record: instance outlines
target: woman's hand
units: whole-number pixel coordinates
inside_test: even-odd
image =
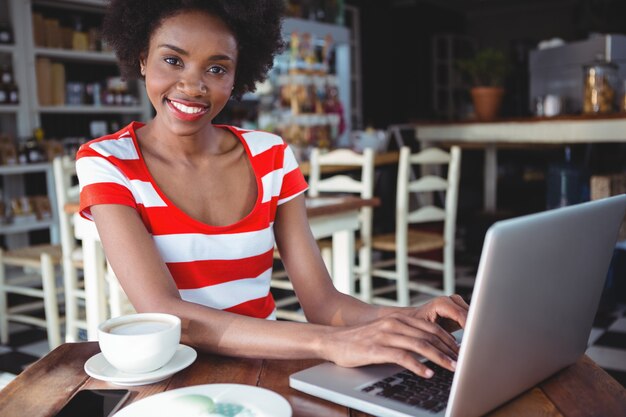
[[[446,320],[451,327],[464,327],[467,316],[468,306],[459,295],[448,297],[440,297],[422,306],[415,308],[403,308],[383,309],[386,315],[371,322],[356,326],[333,328],[327,337],[326,344],[327,358],[340,366],[352,367],[377,363],[394,363],[404,367],[426,378],[430,378],[434,373],[418,359],[420,355],[447,369],[454,371],[458,354],[458,347],[453,336],[438,323]]]
[[[401,313],[414,317],[421,318],[430,322],[438,324],[450,333],[459,329],[465,327],[469,306],[460,295],[455,294],[448,297],[438,297],[418,307],[410,307],[401,309]]]

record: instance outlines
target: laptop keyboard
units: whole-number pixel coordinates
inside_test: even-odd
[[[374,395],[385,397],[394,400],[399,401],[414,407],[424,409],[436,413],[446,408],[454,373],[431,362],[424,363],[435,372],[434,376],[428,380],[419,376],[410,371],[405,370],[385,378],[365,387],[361,388],[361,391]]]

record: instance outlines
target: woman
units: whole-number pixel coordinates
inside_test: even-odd
[[[282,44],[280,26],[283,1],[139,0],[112,0],[105,18],[103,35],[116,52],[126,77],[143,77],[149,98],[157,113],[147,124],[133,123],[116,133],[87,143],[77,153],[77,169],[81,185],[81,214],[95,221],[107,256],[125,292],[138,312],[165,312],[179,316],[183,322],[182,342],[207,351],[236,356],[271,358],[321,358],[346,367],[377,363],[397,363],[427,378],[434,373],[414,357],[418,353],[453,371],[458,351],[454,338],[437,323],[443,318],[464,326],[468,306],[459,296],[442,297],[418,308],[374,307],[334,290],[307,222],[304,195],[307,186],[288,145],[277,135],[211,123],[232,96],[239,97],[264,78]],[[269,290],[274,239],[309,323],[278,322],[273,319],[274,301]]]

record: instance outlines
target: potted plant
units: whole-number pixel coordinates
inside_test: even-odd
[[[504,93],[503,82],[510,69],[508,61],[502,52],[491,48],[486,48],[478,51],[473,58],[458,61],[458,65],[459,69],[470,77],[473,86],[470,90],[476,116],[479,121],[490,121],[496,118],[500,109]]]

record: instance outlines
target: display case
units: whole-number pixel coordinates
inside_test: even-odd
[[[258,100],[258,128],[279,134],[291,145],[300,161],[307,159],[308,151],[312,146],[324,147],[349,146],[348,134],[351,128],[351,90],[350,45],[349,30],[345,27],[337,25],[293,18],[286,18],[283,24],[283,34],[287,47],[283,53],[277,57],[267,82],[259,86],[256,93],[244,98]]]
[[[120,79],[115,57],[100,40],[98,28],[101,24],[106,3],[102,0],[0,0],[0,74],[4,74],[6,68],[12,68],[11,90],[17,92],[17,100],[0,106],[0,244],[9,248],[23,246],[29,243],[33,234],[41,230],[48,230],[47,240],[58,242],[56,206],[50,160],[54,155],[63,153],[74,154],[81,143],[92,138],[115,130],[133,120],[148,120],[152,114],[152,108],[139,82],[125,83]],[[8,28],[12,42],[2,42],[4,28]],[[35,210],[36,206],[49,207],[50,214]],[[7,83],[3,82],[1,90],[6,91]]]

